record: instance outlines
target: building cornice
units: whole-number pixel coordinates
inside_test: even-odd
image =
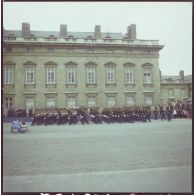
[[[99,92],[95,91],[87,91],[84,93],[89,94],[97,94]]]
[[[116,94],[118,92],[116,91],[105,91],[106,94]]]
[[[143,91],[143,93],[154,93],[154,91]]]
[[[92,48],[90,47],[97,48],[107,48],[111,49],[116,48],[121,49],[119,48],[126,49],[140,49],[155,50],[159,51],[160,50],[165,46],[163,45],[159,45],[155,44],[153,45],[147,44],[135,43],[137,44],[131,43],[117,43],[109,42],[111,43],[103,42],[90,42],[92,43],[84,42],[80,42],[82,43],[76,42],[68,42],[46,41],[4,41],[3,44],[5,46],[17,46],[26,47],[30,45],[32,48],[33,46],[40,47],[44,47],[42,46],[49,47],[66,47],[73,48],[77,47],[82,48]]]
[[[63,93],[66,94],[78,94],[78,92],[72,92],[68,91],[70,92],[67,91]]]
[[[124,93],[136,93],[136,91],[124,91]]]
[[[174,86],[177,85],[175,86],[184,85],[192,85],[192,83],[190,82],[181,82],[177,83],[160,83],[160,86]]]
[[[36,95],[38,93],[34,91],[35,92],[25,92],[22,94],[27,95]]]
[[[44,94],[57,94],[57,92],[44,92]]]

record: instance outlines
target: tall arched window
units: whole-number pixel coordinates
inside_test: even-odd
[[[116,66],[117,65],[111,62],[110,62],[106,64],[105,63],[106,73],[106,83],[109,84],[115,84],[116,82],[116,77],[115,79],[116,76],[116,72],[115,74],[116,70],[115,72]]]
[[[69,62],[65,64],[66,68],[66,83],[69,84],[76,84],[77,82],[76,71],[77,73],[77,64],[71,61],[72,62]]]
[[[96,66],[98,65],[92,62],[88,62],[90,63],[85,64],[86,68],[86,73],[87,79],[86,77],[87,84],[95,84],[96,82]]]
[[[143,67],[143,78],[144,84],[152,84],[152,69],[153,65],[149,63],[146,63],[142,65]]]

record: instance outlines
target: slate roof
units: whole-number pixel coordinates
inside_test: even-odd
[[[54,35],[56,37],[60,37],[60,32],[56,31],[31,31],[31,34],[34,35],[36,36],[34,37],[49,37],[50,35]],[[75,38],[88,38],[86,37],[90,36],[94,38],[94,32],[68,32],[67,35],[67,37],[72,35]],[[105,39],[108,35],[109,37],[110,35],[111,39],[122,39],[126,36],[121,33],[108,33],[102,32],[101,34],[101,38]],[[7,36],[11,34],[15,35],[17,37],[21,37],[22,35],[21,31],[19,30],[4,30],[4,34],[2,35]]]
[[[180,76],[176,76],[166,75],[165,76],[161,76],[161,79],[164,80],[169,80],[167,79],[176,80],[181,79],[181,77]]]
[[[181,80],[181,76],[173,76],[165,75],[163,76],[162,74],[161,79],[163,81],[167,80],[168,81],[169,80],[174,81]],[[192,75],[187,75],[189,76],[184,76],[184,81],[187,82],[192,82]]]

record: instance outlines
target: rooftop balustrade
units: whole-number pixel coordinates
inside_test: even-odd
[[[142,40],[138,39],[134,40],[124,39],[95,39],[77,38],[59,38],[51,39],[47,37],[9,37],[4,37],[3,41],[7,43],[12,42],[41,42],[60,43],[78,43],[87,44],[91,43],[96,44],[103,44],[103,43],[112,45],[113,44],[117,45],[115,44],[134,45],[145,45],[150,46],[155,45],[159,45],[159,41],[157,40]]]

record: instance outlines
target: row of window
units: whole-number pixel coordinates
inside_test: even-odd
[[[168,97],[170,98],[174,98],[175,94],[177,94],[177,92],[173,89],[168,89]],[[181,97],[185,97],[186,95],[186,90],[184,89],[180,89],[180,93]],[[178,89],[177,88],[177,90],[178,90]]]
[[[4,40],[16,40],[16,36],[12,34],[11,34],[6,37],[4,37]],[[45,40],[54,41],[56,41],[58,38],[53,35],[51,35],[47,37],[46,36]],[[93,36],[89,36],[85,38],[82,39],[85,39],[86,42],[90,41],[91,42],[96,42],[96,38],[91,37]],[[73,37],[75,36],[70,35],[66,38],[64,38],[64,40],[69,41],[76,41],[77,38]],[[36,39],[38,38],[33,35],[32,35],[28,37],[24,37],[24,40],[38,40]],[[106,37],[102,39],[106,42],[112,42],[113,40],[110,36],[106,36]],[[131,42],[131,40],[128,40],[128,37],[124,37],[123,39],[119,39],[121,40]]]
[[[77,106],[77,97],[75,96],[67,96],[66,106],[71,107]],[[35,107],[35,99],[32,97],[27,97],[25,100],[25,104],[26,108],[31,108]],[[97,105],[96,98],[95,96],[87,96],[87,106],[92,107]],[[55,97],[50,97],[46,98],[46,106],[49,107],[55,107],[56,105],[56,101]],[[107,106],[115,106],[116,104],[116,96],[107,96]],[[133,96],[126,96],[126,105],[130,106],[135,104],[135,97]],[[4,104],[6,108],[12,107],[13,105],[13,98],[11,97],[6,97],[5,100],[5,104]],[[152,105],[152,96],[145,96],[145,104],[150,105]]]
[[[24,51],[28,53],[30,53],[34,52],[34,48],[28,47],[30,48],[25,48],[25,49]],[[4,50],[8,53],[12,53],[13,52],[13,48],[9,47],[8,47]],[[87,49],[86,52],[90,54],[95,53],[95,50],[93,49]],[[55,52],[55,49],[51,47],[52,48],[47,48],[47,52],[51,53]],[[74,49],[70,48],[68,48],[67,51],[67,53],[74,53],[75,51]],[[109,53],[114,53],[114,50],[110,49],[107,49],[106,52]],[[130,50],[124,50],[127,54],[131,54],[133,52]],[[147,50],[144,52],[148,52],[146,53],[148,54],[151,52]]]
[[[75,84],[77,83],[77,79],[76,75],[77,69],[76,67],[67,67],[66,70],[67,77],[66,82],[68,84]],[[46,67],[46,83],[49,84],[55,84],[56,82],[56,67],[50,66],[52,67]],[[106,67],[106,81],[109,85],[116,82],[116,72],[115,67]],[[96,68],[94,67],[88,67],[86,68],[87,78],[87,83],[90,84],[96,84]],[[12,67],[6,67],[5,70],[4,84],[13,84],[14,78],[14,68]],[[26,67],[26,84],[35,84],[35,67]],[[134,84],[134,68],[132,67],[125,67],[125,83],[128,84]],[[144,72],[143,74],[144,80],[144,84],[151,84],[152,81],[151,76],[151,69],[149,68],[144,68]]]

